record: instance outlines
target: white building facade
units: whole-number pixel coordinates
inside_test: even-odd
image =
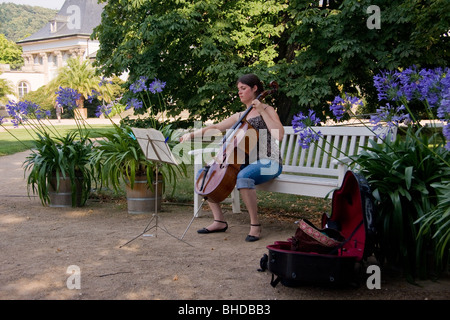
[[[99,41],[89,39],[94,29],[101,21],[101,14],[103,10],[104,4],[98,4],[96,0],[66,0],[57,15],[41,29],[32,35],[16,43],[23,47],[24,66],[19,70],[10,70],[9,65],[0,65],[1,78],[7,79],[14,90],[14,96],[8,98],[16,100],[21,98],[27,93],[35,90],[47,84],[57,76],[59,68],[63,67],[68,59],[75,56],[81,57],[84,59],[94,56],[99,47]]]

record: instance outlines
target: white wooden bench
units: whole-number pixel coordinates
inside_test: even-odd
[[[334,190],[340,187],[345,173],[349,168],[350,156],[358,154],[363,146],[370,146],[369,141],[373,140],[382,141],[376,136],[388,131],[387,127],[374,133],[371,129],[364,126],[329,126],[311,127],[316,132],[321,131],[321,137],[316,144],[312,143],[308,149],[303,149],[298,142],[298,135],[291,126],[285,127],[285,135],[281,142],[280,149],[283,159],[283,169],[281,175],[274,179],[263,184],[257,185],[256,189],[267,191],[322,198],[331,197]],[[189,152],[195,156],[194,166],[195,174],[203,167],[202,156],[205,152],[210,153],[215,150],[210,148],[202,150],[194,150]],[[239,191],[235,188],[231,194],[232,210],[235,213],[241,212],[240,207]],[[194,214],[197,213],[202,200],[201,196],[194,194]],[[394,139],[396,134],[396,130],[390,133]]]

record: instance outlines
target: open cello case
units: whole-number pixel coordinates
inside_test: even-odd
[[[306,220],[300,220],[295,236],[285,241],[277,241],[273,244],[266,246],[269,252],[266,258],[266,267],[272,274],[271,286],[275,287],[280,282],[286,286],[296,286],[304,284],[313,284],[350,285],[358,284],[363,273],[362,266],[363,262],[374,253],[376,245],[376,236],[374,203],[369,186],[364,177],[351,171],[346,171],[341,187],[333,193],[331,215],[324,214],[322,218],[322,229],[317,228],[310,222]],[[261,259],[261,267],[263,264],[263,259]]]

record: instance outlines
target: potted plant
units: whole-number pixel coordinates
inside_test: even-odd
[[[79,207],[85,204],[89,196],[92,179],[92,172],[89,166],[92,149],[92,143],[87,135],[79,137],[77,131],[72,131],[61,137],[51,137],[48,133],[38,134],[39,138],[35,140],[33,152],[27,157],[24,163],[25,172],[28,171],[27,184],[29,189],[38,194],[43,205],[48,205],[51,207]]]
[[[70,131],[65,135],[61,135],[48,119],[50,111],[43,110],[40,106],[29,101],[22,101],[18,102],[8,102],[7,111],[15,126],[23,125],[33,139],[33,146],[23,165],[26,173],[28,172],[27,183],[28,193],[38,194],[42,204],[52,206],[81,206],[85,204],[89,194],[92,180],[92,172],[89,166],[92,149],[92,143],[89,138],[89,132],[81,130]],[[5,128],[8,132],[14,136],[13,132]]]
[[[186,174],[186,166],[182,163],[177,166],[165,163],[157,163],[147,159],[132,131],[133,127],[153,128],[161,131],[166,138],[166,142],[171,149],[178,141],[177,134],[171,125],[154,115],[151,107],[144,107],[151,102],[150,95],[158,96],[158,101],[163,105],[163,99],[160,94],[165,84],[158,80],[153,81],[150,85],[146,87],[146,78],[142,77],[129,87],[134,94],[141,93],[148,98],[140,100],[134,97],[128,100],[127,104],[114,103],[99,106],[97,110],[97,116],[103,115],[111,120],[115,131],[104,135],[105,139],[98,141],[94,158],[100,179],[107,186],[111,187],[118,192],[125,184],[127,192],[128,208],[128,213],[150,213],[155,211],[155,200],[158,211],[161,206],[162,195],[168,182],[173,183],[173,192],[176,187],[177,174]],[[147,111],[146,119],[139,118],[132,121],[128,119],[119,125],[113,122],[109,116],[113,112],[119,115],[121,110],[115,110],[119,108],[128,109],[132,107]],[[159,175],[158,182],[156,180],[156,168],[157,164]],[[158,195],[153,194],[158,183]]]

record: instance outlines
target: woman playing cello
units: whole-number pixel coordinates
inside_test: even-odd
[[[251,242],[259,240],[261,235],[261,225],[259,221],[256,190],[255,185],[266,182],[278,176],[282,172],[281,156],[277,145],[274,140],[282,141],[284,133],[284,129],[276,112],[273,107],[263,103],[256,98],[264,91],[262,83],[256,75],[252,74],[247,74],[237,79],[237,86],[240,100],[247,108],[252,107],[245,120],[265,139],[259,139],[254,154],[249,156],[247,163],[242,164],[237,175],[236,187],[240,192],[241,196],[250,216],[250,230],[245,240]],[[198,234],[205,234],[219,232],[224,232],[228,229],[228,225],[225,219],[219,203],[208,201],[210,207],[213,214],[214,220],[208,227],[198,230]],[[186,141],[199,134],[203,135],[209,130],[214,129],[223,132],[231,128],[241,117],[242,112],[239,112],[222,121],[186,134],[181,137],[180,142]]]

